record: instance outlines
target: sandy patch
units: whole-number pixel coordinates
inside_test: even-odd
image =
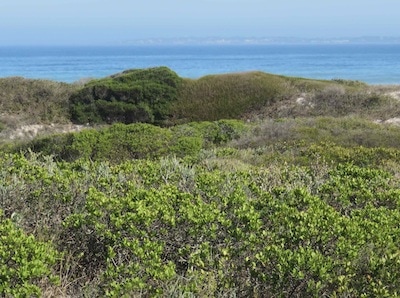
[[[385,95],[389,96],[397,100],[400,100],[400,91],[395,91],[391,92],[385,93]]]
[[[389,124],[396,125],[400,126],[400,118],[398,117],[394,117],[396,118],[392,118],[385,120],[375,120],[374,123],[383,124]]]
[[[302,106],[306,107],[310,107],[313,108],[314,106],[314,104],[308,99],[306,94],[301,94],[300,96],[295,99],[296,104]]]
[[[87,127],[88,126],[69,124],[56,124],[58,125],[52,124],[47,125],[41,124],[32,124],[30,125],[24,125],[19,127],[15,129],[6,129],[0,133],[0,139],[7,140],[29,140],[41,135],[53,134],[62,133],[77,132]]]

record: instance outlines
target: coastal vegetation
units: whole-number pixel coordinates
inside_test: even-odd
[[[397,86],[370,86],[358,81],[335,80],[327,81],[287,77],[257,72],[208,76],[195,80],[181,78],[168,68],[133,70],[80,84],[68,84],[19,78],[0,79],[1,128],[0,177],[0,294],[7,297],[43,296],[48,297],[400,297],[400,129],[395,123],[400,111]],[[81,125],[79,132],[57,133],[49,128],[45,133],[17,140],[5,138],[21,123],[47,125]]]
[[[161,67],[150,69],[137,69],[128,71],[106,78],[98,80],[93,80],[88,83],[80,90],[71,96],[70,101],[71,120],[82,123],[111,123],[118,122],[122,123],[145,122],[151,122],[163,120],[168,116],[169,108],[169,104],[176,99],[180,83],[182,80],[176,73],[165,67]]]

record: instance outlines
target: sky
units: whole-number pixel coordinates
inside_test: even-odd
[[[250,38],[273,37],[321,38],[347,38],[365,36],[400,36],[400,0],[280,0],[276,1],[256,0],[85,0],[0,0],[0,45],[108,45],[128,42],[140,39],[200,38],[213,37],[229,38],[240,37]]]

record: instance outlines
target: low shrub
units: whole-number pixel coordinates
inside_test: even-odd
[[[311,144],[325,142],[333,143],[345,147],[362,146],[370,148],[376,147],[387,148],[400,148],[400,129],[396,126],[373,123],[372,121],[356,117],[341,117],[337,118],[331,117],[311,117],[309,118],[283,119],[267,119],[256,124],[246,133],[242,133],[239,138],[231,144],[240,148],[256,148],[286,142],[301,142]]]
[[[72,161],[77,159],[106,160],[116,163],[129,159],[154,158],[164,155],[169,149],[169,145],[171,141],[171,135],[170,131],[153,125],[140,123],[130,125],[116,124],[100,129],[89,129],[76,133],[52,136],[34,140],[21,148],[27,148],[36,152],[40,152],[44,154],[53,154],[57,160],[61,160]]]
[[[5,219],[0,208],[0,294],[5,297],[31,297],[35,296],[40,297],[42,288],[58,280],[52,273],[52,267],[60,256],[54,248],[48,243],[38,241],[31,235],[27,235],[9,219]]]
[[[280,176],[276,177],[267,169],[242,172],[197,169],[187,178],[170,171],[172,165],[181,171],[180,163],[163,161],[163,165],[146,162],[146,168],[134,166],[133,170],[141,179],[125,185],[123,195],[95,187],[90,189],[85,207],[82,212],[71,215],[66,221],[67,233],[77,239],[73,248],[87,270],[101,273],[101,293],[106,296],[143,294],[148,295],[165,295],[166,286],[180,279],[174,290],[188,294],[214,296],[232,291],[237,295],[245,297],[267,293],[284,297],[339,295],[371,296],[377,293],[394,296],[398,288],[399,267],[398,240],[399,198],[392,188],[396,181],[386,185],[387,179],[394,179],[390,174],[376,170],[363,169],[353,165],[339,166],[320,178],[317,188],[309,186],[315,183],[316,174],[304,167],[281,166]],[[184,179],[194,179],[188,190],[181,189],[176,183]],[[337,198],[334,191],[339,184],[343,187]],[[277,185],[269,185],[266,179],[276,179]],[[354,205],[346,205],[347,201],[355,200]],[[338,200],[344,204],[338,207]]]
[[[245,132],[250,128],[244,122],[237,120],[220,120],[211,122],[207,121],[201,122],[191,122],[186,126],[193,128],[203,137],[207,144],[219,145],[226,144],[227,142],[238,138]]]
[[[313,106],[313,110],[312,114],[319,116],[325,115],[334,116],[343,116],[355,114],[356,115],[369,115],[374,113],[383,107],[386,100],[384,96],[377,93],[373,93],[367,88],[362,89],[350,90],[341,85],[333,85],[314,92],[310,101]]]
[[[74,133],[50,136],[39,138],[25,144],[16,146],[10,151],[30,150],[47,155],[52,155],[58,160],[73,161],[77,159],[106,160],[115,163],[131,159],[141,159],[148,158],[152,159],[171,154],[180,157],[196,158],[201,149],[208,147],[218,146],[239,137],[242,132],[246,131],[248,126],[238,120],[220,120],[222,121],[192,123],[169,128],[162,128],[151,124],[137,123],[127,125],[118,123],[98,129],[87,129]]]
[[[20,154],[3,155],[0,161],[1,168],[0,175],[1,207],[6,212],[0,221],[1,247],[0,269],[6,274],[0,281],[15,280],[12,286],[4,286],[9,292],[18,288],[22,277],[14,270],[16,263],[1,265],[11,255],[25,257],[26,247],[36,247],[33,254],[61,276],[65,295],[75,296],[82,292],[92,296],[144,296],[193,295],[215,296],[234,295],[241,297],[261,296],[265,293],[283,297],[318,296],[395,296],[400,286],[399,248],[399,176],[367,164],[361,165],[340,160],[324,162],[318,151],[310,147],[308,163],[302,165],[288,164],[276,153],[277,163],[264,162],[260,167],[231,166],[230,160],[245,158],[245,151],[228,148],[216,148],[201,152],[222,162],[211,165],[202,157],[201,162],[188,164],[182,158],[164,157],[153,161],[146,159],[125,161],[116,165],[105,162],[95,162],[81,159],[74,162],[54,162],[51,158],[33,154],[27,157]],[[62,261],[56,265],[44,258],[53,255],[49,247],[39,249],[35,239],[51,240],[58,249],[63,252]],[[26,282],[45,288],[51,275],[44,273]],[[351,151],[362,156],[363,151],[347,148],[342,159]],[[396,154],[385,157],[391,161],[396,161]],[[15,239],[26,238],[30,241],[21,240],[16,248]],[[142,124],[134,129],[145,129],[149,125]],[[20,293],[37,294],[30,289]],[[254,155],[267,153],[254,150]],[[26,234],[36,234],[34,238]]]

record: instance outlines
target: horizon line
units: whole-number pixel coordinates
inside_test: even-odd
[[[5,44],[0,44],[0,47],[37,47],[60,46],[64,47],[95,46],[132,46],[169,45],[173,46],[186,45],[268,45],[334,45],[357,44],[400,44],[400,36],[367,36],[345,37],[298,37],[286,36],[264,37],[223,37],[211,36],[209,37],[155,37],[131,39],[115,41],[89,42],[83,43],[77,42],[61,43],[27,43]]]

